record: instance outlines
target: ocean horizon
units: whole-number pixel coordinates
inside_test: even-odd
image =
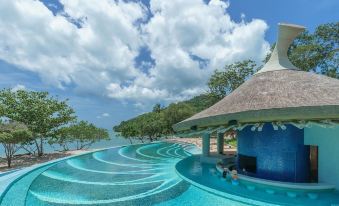
[[[129,140],[119,136],[115,133],[111,131],[109,133],[110,140],[103,140],[96,142],[89,147],[89,149],[98,149],[112,147],[116,146],[129,145],[130,143],[130,141]],[[55,144],[51,145],[47,143],[45,143],[44,146],[44,153],[51,153],[56,152],[63,149],[57,144]],[[4,147],[0,143],[0,157],[5,157]],[[24,154],[28,152],[23,149],[21,149],[15,154]],[[73,144],[70,144],[70,150],[74,150],[75,148],[75,143],[71,143]],[[135,143],[139,141],[135,140],[132,142]]]

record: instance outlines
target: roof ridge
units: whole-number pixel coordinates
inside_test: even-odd
[[[256,74],[272,71],[289,69],[290,70],[300,70],[300,69],[293,65],[288,58],[287,53],[289,47],[293,41],[301,32],[305,30],[305,27],[298,25],[282,23],[279,23],[278,39],[270,58],[263,68],[259,70]]]

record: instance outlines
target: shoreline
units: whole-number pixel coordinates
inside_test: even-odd
[[[12,165],[9,169],[7,166],[7,162],[6,158],[1,157],[0,160],[0,174],[3,173],[10,172],[11,170],[15,170],[20,169],[31,166],[37,164],[43,163],[68,156],[77,155],[85,152],[94,151],[97,149],[84,149],[82,150],[71,150],[63,152],[59,152],[47,153],[40,157],[32,155],[26,154],[15,155],[12,160]]]
[[[0,157],[0,174],[3,173],[9,172],[13,170],[21,169],[27,167],[37,164],[43,163],[57,159],[69,156],[76,155],[87,152],[98,150],[99,149],[84,149],[82,150],[71,150],[63,152],[59,152],[47,153],[40,157],[32,155],[24,154],[15,155],[12,160],[12,165],[9,169],[7,166],[7,162],[6,158],[2,157]],[[162,141],[187,143],[196,145],[197,147],[201,149],[202,147],[202,139],[200,138],[171,138],[167,139],[160,140]],[[215,138],[211,138],[210,151],[212,152],[216,152],[217,150],[216,140]],[[233,148],[232,146],[224,144],[224,151],[227,152],[235,152],[237,148]]]

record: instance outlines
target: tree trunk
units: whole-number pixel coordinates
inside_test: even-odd
[[[42,156],[43,154],[43,138],[40,138],[40,152],[39,156]]]
[[[66,143],[62,145],[63,149],[63,151],[69,151],[68,145]]]
[[[36,150],[39,155],[40,151],[40,150],[38,142],[35,138],[34,141],[36,147]]]
[[[9,142],[8,144],[4,143],[3,142],[3,146],[5,150],[5,152],[7,163],[8,168],[12,167],[11,166],[11,162],[13,155],[14,151],[13,153],[13,148],[11,144]]]
[[[11,163],[12,157],[7,157],[7,165],[9,169],[11,167]]]
[[[22,146],[21,148],[25,150],[29,155],[34,155],[34,152],[33,152],[26,147],[27,146]]]
[[[130,142],[130,144],[133,144],[132,140],[129,136],[128,138]]]
[[[43,154],[43,139],[41,136],[38,141],[36,140],[35,139],[35,143],[37,147],[38,156],[41,157]]]

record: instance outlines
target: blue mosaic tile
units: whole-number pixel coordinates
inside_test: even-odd
[[[255,174],[248,174],[248,175],[271,180],[295,182],[307,182],[309,177],[309,147],[304,145],[304,129],[299,129],[291,125],[286,125],[286,130],[278,129],[280,130],[274,130],[271,124],[265,124],[262,131],[251,131],[251,126],[248,126],[241,131],[238,132],[238,152],[240,155],[244,155],[256,157],[257,170]],[[244,173],[241,170],[240,173]],[[238,161],[238,166],[239,164],[239,158]]]

